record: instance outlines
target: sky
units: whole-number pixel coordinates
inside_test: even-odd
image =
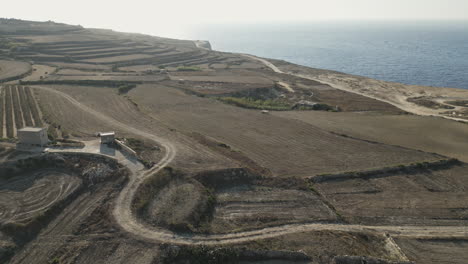
[[[177,0],[134,0],[128,1],[114,0],[22,0],[6,1],[1,4],[0,17],[9,18],[17,18],[27,20],[45,21],[49,20],[88,27],[113,29],[118,31],[143,33],[168,37],[186,37],[192,27],[205,24],[240,23],[255,23],[340,20],[468,20],[468,0],[280,0]]]

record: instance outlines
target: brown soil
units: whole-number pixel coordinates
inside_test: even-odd
[[[73,196],[59,198],[61,206],[31,227],[32,233],[18,235],[12,226],[0,235],[1,249],[19,247],[10,263],[157,263],[173,244],[183,244],[197,252],[196,245],[249,247],[254,253],[264,251],[261,259],[245,259],[247,264],[256,261],[280,261],[285,259],[262,257],[276,254],[309,255],[314,263],[329,263],[334,257],[343,255],[366,256],[394,260],[406,260],[405,253],[413,260],[446,261],[443,250],[462,255],[466,233],[466,164],[434,170],[428,168],[402,173],[384,173],[370,177],[361,171],[445,159],[442,155],[466,159],[466,128],[461,124],[446,120],[399,114],[405,111],[425,115],[439,115],[454,119],[464,119],[466,107],[458,104],[452,112],[431,107],[428,102],[414,104],[405,99],[424,96],[437,104],[446,105],[448,101],[466,101],[466,91],[399,85],[328,71],[312,69],[276,61],[276,66],[261,58],[200,49],[193,42],[62,25],[51,22],[39,23],[1,19],[0,33],[12,36],[25,47],[12,54],[17,58],[35,62],[36,73],[26,78],[36,80],[40,70],[58,67],[67,69],[47,74],[49,80],[145,81],[125,95],[118,95],[118,89],[97,84],[93,86],[43,84],[32,86],[41,110],[38,119],[47,121],[58,135],[68,134],[79,139],[91,137],[98,131],[116,131],[118,136],[140,140],[149,146],[157,145],[161,151],[143,149],[141,153],[160,161],[148,170],[133,171],[126,182],[125,175],[119,173],[91,186],[88,178],[80,178],[87,187]],[[294,102],[305,100],[327,104],[352,113],[303,112],[262,113],[228,105],[206,96],[232,94],[269,87],[277,88],[277,97]],[[32,212],[57,196],[57,186],[75,186],[75,176],[58,175],[55,167],[51,169],[56,175],[46,182],[29,180],[29,184],[19,191],[8,191],[9,196],[21,195],[25,206],[13,206],[15,201],[5,204],[5,215],[15,219],[14,209]],[[184,171],[184,178],[170,177],[169,181],[146,193],[146,206],[141,214],[131,213],[133,198],[142,194],[141,185],[167,165]],[[8,99],[8,123],[3,130],[15,131],[14,124],[33,122],[19,95],[16,101]],[[355,171],[350,178],[319,181],[310,186],[307,180],[319,174]],[[32,155],[4,150],[0,154],[1,163]],[[23,193],[34,194],[39,205],[31,205]],[[114,162],[107,161],[93,166],[96,170]],[[19,236],[31,239],[29,244],[19,243]],[[196,71],[178,71],[182,65]],[[143,72],[163,68],[168,72]],[[19,186],[10,181],[4,188]],[[394,243],[392,237],[396,238],[404,253]]]
[[[27,75],[32,69],[30,64],[25,62],[15,61],[0,60],[0,82],[3,82],[21,78],[23,76]]]
[[[468,258],[468,240],[464,239],[420,239],[400,238],[395,240],[410,260],[411,259],[417,263],[434,264],[461,264],[466,263],[466,259]]]
[[[325,131],[315,126],[289,119],[281,118],[271,115],[264,115],[258,111],[242,109],[204,98],[200,98],[184,94],[177,90],[157,85],[144,85],[131,91],[129,95],[143,110],[153,117],[181,131],[188,132],[197,132],[240,151],[259,165],[268,169],[276,176],[282,177],[295,176],[305,177],[316,174],[342,171],[359,170],[371,167],[380,167],[435,159],[434,155],[381,144],[377,144],[335,135]],[[354,155],[358,150],[360,155]]]
[[[468,163],[468,143],[464,140],[468,135],[468,125],[439,118],[410,115],[384,115],[377,113],[341,113],[319,112],[318,111],[308,112],[294,111],[296,112],[278,112],[273,114],[283,117],[296,119],[322,128],[329,131],[348,136],[416,149],[457,158]]]
[[[315,183],[314,188],[324,196],[348,222],[353,223],[389,225],[465,225],[468,214],[468,209],[466,205],[468,198],[465,191],[468,187],[466,183],[466,175],[467,165],[450,165],[449,168],[435,170],[431,169],[413,169],[412,173],[406,172],[375,173],[375,175],[366,175],[354,177],[333,178]]]

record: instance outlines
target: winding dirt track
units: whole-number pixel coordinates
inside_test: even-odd
[[[435,116],[447,119],[461,122],[468,123],[468,121],[465,119],[453,117],[443,115],[423,107],[414,106],[406,101],[407,98],[400,96],[397,102],[392,101],[381,98],[377,96],[373,96],[362,92],[351,89],[342,85],[337,85],[337,84],[308,76],[289,72],[285,72],[280,69],[272,63],[265,59],[251,55],[247,54],[241,54],[242,56],[259,61],[272,70],[276,73],[285,74],[315,81],[325,84],[337,89],[356,94],[380,101],[386,103],[390,104],[400,109],[411,113],[416,115],[425,116]]]
[[[217,245],[246,242],[248,241],[274,237],[294,233],[323,230],[352,232],[371,231],[387,233],[396,236],[405,236],[419,238],[464,238],[468,237],[468,227],[462,226],[373,226],[351,225],[331,223],[319,223],[297,224],[286,225],[236,233],[207,235],[177,234],[168,230],[158,229],[144,225],[132,214],[131,207],[132,200],[140,184],[148,177],[159,171],[173,160],[177,152],[174,146],[166,140],[155,135],[141,131],[118,121],[92,109],[82,104],[67,94],[47,87],[36,87],[59,95],[66,99],[72,104],[102,120],[118,128],[154,141],[163,146],[165,150],[165,155],[161,161],[151,169],[144,172],[134,172],[127,186],[123,189],[118,198],[113,212],[115,219],[122,229],[140,238],[147,240],[175,244],[196,245],[200,244],[207,245]]]

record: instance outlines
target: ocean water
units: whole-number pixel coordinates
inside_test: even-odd
[[[468,89],[468,21],[448,22],[384,22],[368,21],[366,22],[335,22],[248,24],[236,25],[205,25],[192,28],[188,37],[194,39],[209,40],[214,50],[247,53],[269,58],[283,59],[298,64],[318,68],[327,69],[389,81],[430,86],[463,88]]]

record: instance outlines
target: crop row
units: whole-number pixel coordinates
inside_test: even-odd
[[[3,123],[6,127],[6,134],[7,138],[15,138],[15,126],[17,130],[25,126],[32,126],[41,127],[43,123],[40,117],[36,102],[33,97],[30,87],[5,86],[0,96],[0,137],[3,137]]]
[[[1,87],[0,90],[0,138],[3,138],[3,128],[4,120],[3,122],[4,112],[4,101],[5,89],[3,86],[3,90]]]
[[[13,103],[14,116],[16,128],[17,130],[22,128],[23,127],[24,127],[22,114],[21,107],[19,100],[19,98],[16,87],[14,86],[10,86],[9,89],[11,90],[11,94]]]
[[[13,115],[12,106],[11,93],[11,89],[8,88],[10,87],[6,87],[5,92],[5,115],[6,113],[5,122],[6,126],[7,138],[12,138],[15,136],[14,133],[14,126]]]
[[[31,107],[29,103],[26,98],[25,89],[24,87],[20,87],[16,88],[18,89],[19,98],[22,103],[21,105],[22,109],[23,116],[26,126],[34,126],[34,124],[31,113]]]
[[[37,127],[42,127],[43,125],[43,123],[39,113],[38,107],[35,100],[34,100],[31,89],[28,87],[24,87],[26,96],[27,98],[27,103],[30,107],[31,112],[33,120],[34,120],[36,128]]]

